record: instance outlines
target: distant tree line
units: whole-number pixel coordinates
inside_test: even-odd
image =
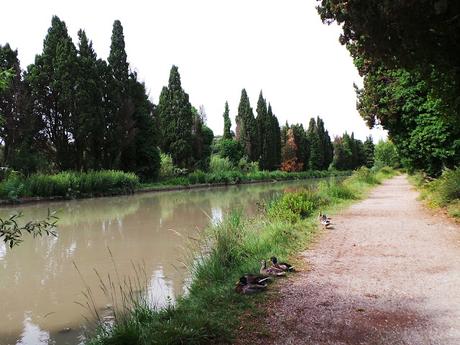
[[[150,101],[144,85],[130,67],[127,58],[123,28],[119,20],[114,21],[109,55],[107,61],[98,58],[84,30],[78,31],[78,44],[74,45],[64,22],[54,15],[43,44],[43,50],[25,72],[21,70],[17,53],[8,44],[0,47],[0,70],[2,74],[2,86],[0,90],[0,137],[3,143],[3,164],[27,175],[38,171],[49,172],[72,170],[81,171],[112,169],[134,172],[145,180],[156,180],[160,169],[160,151],[170,156],[175,167],[184,172],[208,169],[213,148],[214,133],[206,124],[206,114],[203,106],[197,109],[190,103],[188,94],[183,90],[177,65],[171,68],[168,85],[163,87],[157,106]],[[257,162],[260,169],[272,171],[279,169],[286,171],[323,170],[331,166],[340,169],[353,169],[361,165],[372,165],[372,160],[365,144],[346,133],[332,142],[321,118],[311,119],[306,130],[299,124],[280,126],[271,106],[260,91],[255,116],[245,89],[243,88],[235,120],[236,132],[232,132],[229,105],[225,102],[223,138],[218,142],[218,153],[237,166],[243,157],[247,162]]]

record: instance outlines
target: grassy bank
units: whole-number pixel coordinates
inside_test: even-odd
[[[445,209],[450,216],[460,220],[460,167],[454,169],[446,169],[439,178],[435,179],[428,178],[427,176],[419,172],[414,174],[410,177],[411,182],[421,191],[421,199],[425,201],[428,206],[434,208],[440,208]]]
[[[139,179],[134,173],[127,173],[119,171],[107,170],[103,171],[79,172],[63,172],[55,174],[35,174],[28,177],[12,172],[5,180],[0,183],[0,198],[12,200],[29,197],[55,197],[72,198],[132,193],[139,185]]]
[[[321,178],[333,176],[346,176],[351,173],[347,171],[309,171],[288,173],[280,171],[263,171],[243,172],[234,170],[211,173],[206,173],[199,171],[191,173],[185,176],[168,178],[152,183],[140,183],[139,178],[133,173],[127,173],[119,171],[107,170],[103,171],[79,172],[63,172],[55,174],[36,174],[26,177],[12,171],[7,178],[0,182],[0,199],[12,201],[19,201],[23,199],[38,197],[43,198],[65,198],[69,199],[112,195],[127,194],[137,191],[159,191],[172,188],[179,189],[193,186],[232,185],[253,182],[294,180],[313,178]]]
[[[158,182],[150,183],[143,183],[140,189],[160,189],[175,186],[187,186],[199,184],[237,184],[255,181],[274,181],[297,180],[311,178],[321,178],[333,176],[347,176],[351,173],[347,171],[309,171],[297,172],[267,171],[244,172],[233,170],[226,171],[211,173],[207,173],[200,171],[195,172],[185,176],[166,179]]]
[[[282,259],[287,258],[307,246],[318,227],[316,217],[318,210],[325,210],[349,203],[364,196],[368,189],[395,173],[386,167],[375,173],[363,167],[341,183],[334,180],[323,181],[313,190],[307,190],[286,193],[266,206],[266,210],[253,219],[246,219],[236,212],[229,214],[222,223],[209,228],[204,234],[197,247],[200,248],[193,261],[191,268],[193,279],[187,295],[179,299],[175,305],[161,310],[152,309],[140,300],[131,301],[133,308],[129,311],[120,311],[113,326],[101,325],[96,333],[87,343],[92,345],[143,344],[214,344],[231,342],[239,325],[240,316],[244,313],[254,312],[255,302],[260,300],[265,295],[253,296],[238,295],[234,291],[234,283],[242,273],[258,272],[260,260],[274,255]]]

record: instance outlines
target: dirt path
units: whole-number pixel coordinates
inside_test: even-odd
[[[460,228],[447,221],[429,214],[416,199],[418,193],[413,190],[404,176],[398,176],[377,187],[368,198],[333,218],[334,229],[328,230],[311,249],[302,254],[311,269],[281,283],[280,296],[270,308],[269,316],[264,322],[269,331],[269,336],[239,339],[241,344],[336,344],[361,344],[384,345],[421,344],[460,345]]]

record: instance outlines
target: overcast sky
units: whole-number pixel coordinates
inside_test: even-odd
[[[209,125],[217,135],[222,133],[224,102],[229,101],[233,126],[242,87],[247,89],[254,112],[261,88],[282,125],[287,120],[291,123],[303,123],[306,128],[310,117],[321,116],[332,136],[354,131],[357,138],[363,139],[371,133],[375,140],[385,136],[384,130],[368,129],[356,110],[356,98],[352,83],[363,84],[346,49],[338,43],[340,29],[336,25],[328,26],[322,23],[315,10],[316,0],[177,0],[123,1],[81,0],[77,1],[47,0],[34,1],[16,0],[3,3],[0,25],[0,44],[8,43],[18,51],[23,69],[34,60],[35,55],[41,52],[43,41],[54,14],[66,22],[70,34],[77,44],[77,29],[85,29],[99,57],[106,59],[109,52],[112,24],[115,19],[121,20],[124,30],[127,54],[130,65],[145,83],[152,102],[157,103],[161,88],[167,84],[171,64],[177,64],[184,89],[190,96],[191,103],[197,107],[204,104]]]

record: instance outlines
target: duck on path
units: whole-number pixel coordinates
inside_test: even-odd
[[[252,294],[264,291],[266,289],[267,285],[266,283],[249,283],[247,278],[245,277],[247,276],[242,276],[237,283],[235,289],[236,292],[242,294]]]
[[[267,266],[266,260],[261,261],[261,262],[260,274],[265,275],[277,277],[278,276],[284,276],[287,274],[282,269],[274,267],[275,266],[267,267]]]
[[[273,267],[280,269],[285,272],[290,271],[288,272],[294,271],[294,266],[291,265],[285,262],[278,262],[278,259],[274,256],[272,256],[270,260],[271,260]]]

